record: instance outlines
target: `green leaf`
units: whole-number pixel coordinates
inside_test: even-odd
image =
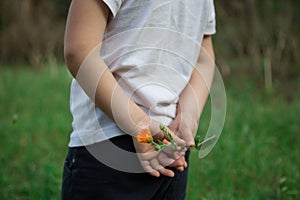
[[[159,145],[155,145],[155,151],[157,151],[161,150],[161,147]]]
[[[166,144],[164,144],[160,146],[161,150],[162,150],[166,149],[168,145]]]
[[[202,146],[201,141],[201,140],[200,136],[195,136],[194,140],[195,144],[195,148],[198,150],[200,150],[201,146]]]
[[[160,126],[160,130],[164,131],[165,127],[165,126],[161,124]]]
[[[158,140],[158,143],[161,145],[165,144],[160,140]]]

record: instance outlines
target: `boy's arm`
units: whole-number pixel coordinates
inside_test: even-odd
[[[107,7],[101,0],[73,0],[70,7],[67,23],[65,36],[64,53],[66,62],[68,69],[88,95],[103,112],[113,119],[122,130],[128,134],[135,136],[135,134],[143,128],[149,127],[152,133],[160,133],[160,137],[164,137],[159,128],[159,123],[150,119],[144,111],[139,108],[127,95],[119,85],[99,54],[109,12]],[[147,168],[151,175],[157,176],[161,173],[167,176],[172,176],[173,172],[160,166],[158,167],[149,165]],[[152,151],[148,144],[136,144],[137,151],[141,153]],[[143,157],[143,161],[147,162],[157,158],[151,157],[152,158]]]
[[[215,67],[215,59],[212,41],[211,36],[204,36],[200,53],[198,59],[197,63],[192,73],[191,78],[188,84],[180,95],[178,104],[177,109],[177,115],[170,127],[171,131],[178,132],[179,137],[185,140],[186,144],[191,147],[194,146],[194,137],[196,133],[198,126],[199,119],[201,115],[204,106],[208,97],[213,76]]]
[[[70,9],[66,28],[64,50],[66,63],[69,70],[87,94],[96,104],[105,113],[112,119],[120,123],[121,128],[126,132],[132,135],[137,132],[135,124],[140,124],[141,126],[150,124],[150,119],[136,104],[132,102],[118,84],[99,54],[102,40],[107,21],[107,18],[109,11],[105,4],[99,0],[73,0]],[[125,116],[118,116],[112,109],[113,106],[118,106],[118,113],[124,113],[124,115],[131,113],[135,115]],[[115,98],[123,100],[122,101],[114,102]],[[155,133],[159,133],[159,129],[155,129]]]

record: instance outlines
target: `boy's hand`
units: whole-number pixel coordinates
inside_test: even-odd
[[[187,146],[192,147],[195,145],[194,138],[196,134],[198,127],[198,119],[195,119],[190,115],[186,113],[181,112],[181,109],[179,104],[178,103],[177,109],[177,113],[175,118],[169,127],[171,131],[172,131],[177,134],[177,136],[184,140],[186,142]]]
[[[185,152],[183,151],[180,152],[172,148],[171,146],[163,150],[155,151],[153,144],[142,143],[138,143],[134,137],[134,144],[140,160],[142,166],[150,175],[158,177],[160,176],[160,174],[170,177],[174,177],[174,172],[166,167],[167,166],[173,167],[182,172],[186,166],[187,168],[187,164],[185,161],[184,156]],[[153,136],[154,140],[160,140],[165,143],[169,143],[161,132]],[[174,139],[178,144],[185,145],[184,141],[179,138],[171,132],[174,137]]]

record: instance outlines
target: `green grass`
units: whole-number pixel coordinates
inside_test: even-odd
[[[68,103],[70,77],[64,69],[55,68],[51,70],[49,69],[38,72],[32,72],[28,70],[20,69],[13,70],[9,69],[1,69],[0,95],[1,102],[0,123],[0,144],[1,148],[0,155],[0,199],[58,199],[61,181],[62,167],[69,135],[71,129],[70,125],[71,119],[68,109]]]
[[[241,87],[237,87],[232,83],[227,84],[227,97],[228,102],[226,123],[219,141],[214,149],[206,158],[199,160],[195,151],[192,150],[187,200],[210,199],[300,199],[300,194],[300,133],[300,126],[299,122],[300,106],[298,97],[288,104],[280,94],[280,90],[263,95],[248,83]],[[5,68],[0,69],[0,149],[0,199],[59,199],[63,163],[71,130],[71,116],[69,112],[69,86],[71,78],[64,67],[47,67],[39,71],[32,71],[22,68]],[[201,119],[200,134],[205,132],[210,115],[208,105]]]

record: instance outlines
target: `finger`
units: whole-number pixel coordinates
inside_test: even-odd
[[[136,153],[140,159],[141,160],[150,160],[156,157],[158,157],[156,156],[160,153],[158,152],[153,150],[152,152],[147,151],[149,152],[140,153]]]
[[[183,152],[182,156],[183,155],[184,155],[187,149],[188,148],[184,148],[181,146],[176,146],[175,149],[172,147],[172,148],[169,146],[167,151],[171,151],[174,150],[180,152]],[[171,145],[171,142],[166,139],[165,139],[162,141],[164,144]]]
[[[189,131],[184,131],[180,130],[180,134],[179,134],[181,137],[185,142],[188,147],[193,147],[195,145],[193,133]]]
[[[164,138],[162,142],[165,144],[171,144],[171,142]]]
[[[165,168],[161,165],[160,165],[159,161],[155,158],[156,159],[152,159],[150,162],[151,166],[158,171],[159,171],[160,174],[170,177],[174,177],[174,175],[175,175],[173,171]]]
[[[185,159],[185,156],[184,156],[180,159],[182,159],[184,168],[187,168],[188,164]]]
[[[178,171],[183,172],[184,170],[187,166],[185,160],[184,156],[183,158],[182,156],[181,158],[177,160],[170,165],[170,167],[175,167]]]
[[[178,151],[184,152],[188,149],[185,148],[182,148],[182,146],[177,146],[174,148]],[[170,144],[172,143],[166,139],[165,138],[162,142],[165,144],[171,145]]]
[[[159,170],[158,170],[162,175],[170,177],[174,177],[175,175],[175,173],[171,170],[169,169],[163,168]]]
[[[163,153],[160,153],[158,157],[160,163],[161,163],[165,166],[167,165],[171,167],[175,167],[178,171],[182,172],[187,166],[187,164],[185,160],[185,157],[183,156],[177,160],[173,161],[175,160],[168,158],[169,157],[165,154]],[[174,161],[171,163],[169,162]]]
[[[180,146],[185,146],[186,144],[185,140],[183,139],[182,139],[176,135],[172,132],[171,133],[175,142]]]
[[[174,150],[172,146],[168,146],[167,148],[163,150],[164,153],[168,155],[168,157],[170,157],[174,159],[175,160],[176,160],[182,156],[186,155],[185,154],[186,149],[185,149],[181,151],[180,152],[181,147],[176,148],[178,147],[176,147]]]
[[[183,172],[185,168],[182,166],[178,167],[175,168],[178,170],[178,171]]]
[[[188,166],[188,164],[185,160],[184,167],[187,168]]]
[[[158,177],[160,176],[160,173],[156,170],[153,169],[149,162],[150,161],[141,161],[141,164],[145,171],[149,173],[149,174],[153,176]]]
[[[172,167],[184,167],[186,162],[185,163],[185,159],[186,158],[182,157],[176,160],[168,166]]]
[[[184,156],[183,155],[180,159],[182,160],[184,168],[187,168],[188,164],[186,161]]]
[[[161,165],[165,166],[169,166],[171,164],[175,161],[175,159],[168,157],[167,154],[166,154],[162,152],[161,151],[157,158]]]
[[[154,135],[153,136],[154,141],[159,141],[157,140],[163,141],[165,136],[161,131],[156,134]]]

